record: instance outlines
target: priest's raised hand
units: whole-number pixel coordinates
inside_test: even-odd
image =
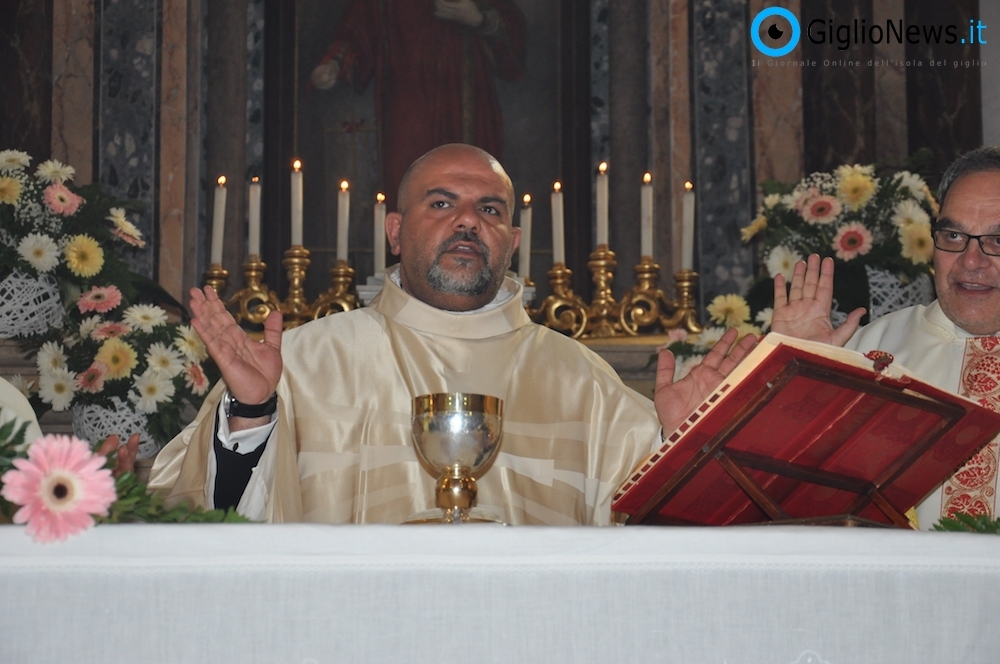
[[[655,384],[654,403],[664,434],[674,431],[717,387],[755,345],[757,339],[752,335],[746,335],[735,344],[738,334],[737,329],[729,329],[713,347],[700,364],[696,365],[688,375],[674,383],[675,357],[669,350],[663,349],[659,353]]]
[[[833,295],[834,273],[834,261],[829,256],[821,260],[818,254],[811,254],[806,261],[798,261],[794,267],[793,276],[789,288],[784,276],[779,274],[774,277],[774,304],[771,329],[776,332],[798,338],[843,346],[857,329],[865,312],[865,308],[857,308],[849,314],[847,320],[838,327],[834,327],[830,317]]]
[[[192,324],[204,342],[208,352],[219,368],[232,397],[243,404],[260,404],[266,402],[275,392],[282,370],[281,346],[282,324],[281,314],[273,310],[264,323],[264,338],[259,341],[252,340],[238,324],[211,287],[207,287],[203,290],[194,287],[190,292],[191,298],[190,304],[193,315]],[[236,417],[230,419],[230,427],[235,430],[258,425],[253,419],[242,422]]]

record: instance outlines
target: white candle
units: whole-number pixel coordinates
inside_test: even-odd
[[[337,260],[346,262],[348,259],[348,237],[349,217],[350,199],[349,184],[346,180],[341,182],[341,189],[338,195],[337,238],[336,256]]]
[[[682,247],[681,264],[681,269],[693,270],[693,253],[695,213],[695,195],[693,191],[693,184],[690,182],[685,182],[685,192],[683,195],[682,236],[681,249]]]
[[[223,253],[223,242],[225,227],[226,189],[225,184],[226,180],[226,176],[220,176],[217,181],[217,186],[214,193],[214,204],[212,234],[211,251],[211,264],[221,264]]]
[[[384,274],[385,268],[385,245],[386,237],[385,224],[386,212],[385,195],[379,192],[376,196],[376,203],[374,207],[374,272],[376,277],[380,277]]]
[[[561,183],[555,182],[553,186],[553,190],[551,198],[552,232],[553,254],[553,264],[565,263],[563,204],[563,194],[561,191]]]
[[[607,171],[608,166],[606,162],[601,162],[598,168],[595,187],[596,197],[596,245],[609,245],[609,208],[608,178]]]
[[[519,276],[524,280],[530,279],[530,263],[532,220],[532,212],[530,204],[531,198],[530,194],[523,195],[523,206],[520,213],[520,223],[521,233],[519,249]]]
[[[261,185],[258,177],[254,176],[249,186],[248,237],[248,251],[249,255],[260,256],[260,226],[261,204]]]
[[[303,243],[303,175],[301,169],[302,165],[301,161],[296,159],[293,163],[293,170],[291,174],[291,245],[300,247]]]
[[[651,183],[651,174],[647,172],[643,177],[643,183],[641,187],[641,256],[653,258],[653,233],[654,227],[653,204],[653,189]]]

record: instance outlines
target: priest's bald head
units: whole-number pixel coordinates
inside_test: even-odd
[[[403,177],[398,196],[399,211],[386,215],[386,231],[392,253],[400,256],[400,275],[403,288],[419,299],[437,308],[460,311],[477,309],[492,301],[498,292],[520,238],[520,229],[511,226],[514,205],[514,190],[510,179],[498,161],[480,148],[462,144],[449,144],[433,149],[413,163]]]

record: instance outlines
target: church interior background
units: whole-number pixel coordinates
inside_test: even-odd
[[[835,44],[816,45],[803,38],[786,60],[819,62],[816,66],[758,66],[748,35],[751,18],[765,6],[786,6],[806,24],[817,15],[843,23],[903,18],[907,24],[966,23],[974,16],[989,25],[1000,9],[988,1],[834,0],[518,0],[511,3],[523,16],[523,73],[514,80],[491,80],[503,114],[502,160],[513,180],[518,198],[529,192],[535,202],[530,271],[540,300],[550,293],[546,272],[554,262],[548,196],[556,180],[565,192],[565,252],[574,290],[589,302],[594,290],[588,263],[595,241],[594,173],[602,160],[609,164],[609,245],[617,255],[616,298],[632,286],[632,267],[640,262],[640,184],[644,171],[652,174],[655,216],[653,251],[662,290],[671,295],[681,260],[682,193],[689,180],[697,199],[693,267],[701,278],[696,300],[701,308],[717,294],[744,291],[758,268],[757,258],[739,236],[761,201],[761,182],[795,182],[808,173],[854,163],[914,168],[934,187],[944,166],[965,150],[1000,141],[1000,71],[991,65],[991,44],[860,44],[850,50],[853,66]],[[247,186],[254,175],[263,183],[261,258],[267,265],[265,282],[280,294],[289,287],[281,259],[290,242],[291,162],[301,158],[304,172],[304,243],[312,258],[304,290],[310,300],[327,288],[336,258],[339,183],[352,183],[347,257],[359,285],[373,272],[375,243],[372,222],[375,193],[385,189],[380,119],[376,111],[378,86],[340,84],[322,91],[309,84],[310,73],[326,52],[349,0],[126,0],[1,0],[0,147],[24,150],[40,161],[51,156],[76,167],[76,184],[98,181],[115,194],[144,204],[137,225],[149,241],[133,264],[179,299],[205,280],[212,223],[212,192],[219,174],[228,178],[223,259],[230,294],[238,288],[247,251]],[[947,67],[893,65],[907,61],[945,61]],[[405,57],[434,58],[433,49]],[[380,0],[381,11],[391,11],[393,3]],[[432,116],[437,109],[411,109]]]

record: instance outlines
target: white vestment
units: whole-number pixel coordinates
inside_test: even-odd
[[[863,352],[879,349],[894,355],[894,361],[913,371],[921,379],[943,390],[961,394],[961,376],[967,348],[967,340],[975,336],[958,327],[943,313],[937,299],[928,306],[917,305],[886,315],[857,331],[845,346]],[[935,490],[916,508],[920,529],[928,530],[937,522],[942,514],[944,490],[952,480]],[[993,476],[976,490],[977,501],[984,503],[990,514],[995,514],[995,502],[997,459],[989,446],[980,460],[993,468],[982,468],[985,473]]]
[[[27,398],[13,385],[4,379],[0,378],[0,425],[5,424],[11,420],[15,420],[14,433],[26,422],[24,445],[29,445],[42,435],[34,412]]]
[[[420,465],[411,441],[412,399],[418,395],[443,392],[469,392],[497,396],[504,401],[503,436],[497,459],[478,481],[478,506],[502,516],[509,524],[611,524],[610,503],[616,488],[659,442],[659,423],[651,401],[626,387],[608,364],[579,342],[530,322],[521,304],[520,285],[507,278],[503,287],[512,295],[499,306],[461,315],[428,306],[389,280],[371,306],[329,316],[285,332],[282,341],[283,374],[278,385],[278,420],[239,507],[242,513],[272,521],[310,521],[334,523],[397,523],[434,506],[434,478]],[[213,427],[224,384],[215,386],[195,420],[157,456],[149,486],[169,491],[168,500],[210,504]]]

